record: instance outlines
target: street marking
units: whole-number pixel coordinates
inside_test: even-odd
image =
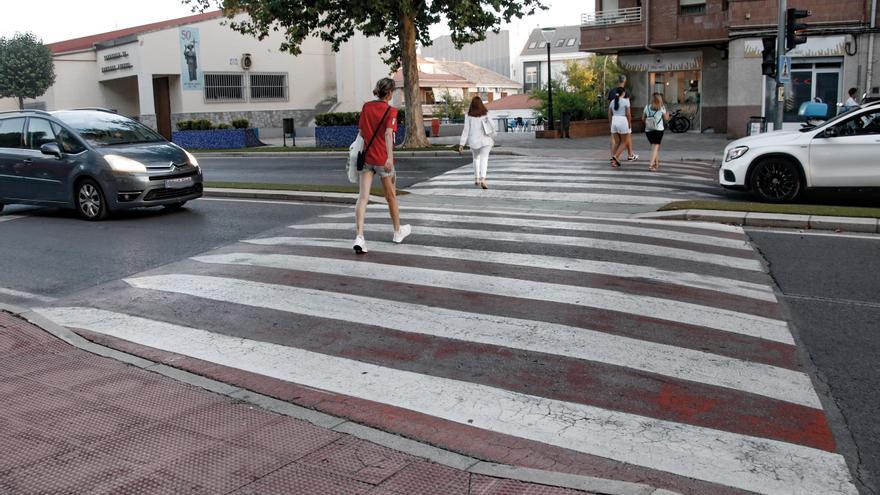
[[[748,227],[748,230],[752,230],[756,232],[778,234],[804,236],[829,237],[838,238],[847,238],[865,240],[880,240],[880,236],[875,233],[849,233],[827,232],[821,232],[801,230],[783,230]]]
[[[14,290],[8,288],[0,287],[0,294],[4,294],[10,296],[21,299],[29,299],[39,301],[45,303],[50,303],[56,301],[57,299],[52,297],[44,296],[27,292]]]
[[[425,227],[412,230],[413,234],[434,236],[466,238],[495,241],[506,241],[524,243],[533,243],[607,250],[631,254],[638,254],[678,259],[689,261],[713,264],[731,268],[762,272],[763,268],[758,260],[714,254],[703,253],[698,251],[632,242],[555,235],[509,232],[437,227]],[[294,225],[288,227],[300,231],[316,230],[353,231],[354,225],[339,223],[318,223],[314,224]],[[369,224],[364,227],[367,232],[380,232],[391,236],[390,227]]]
[[[621,292],[603,289],[571,286],[501,277],[420,268],[387,265],[351,260],[331,259],[293,255],[242,253],[198,256],[191,259],[205,263],[254,266],[328,274],[434,287],[596,308],[638,316],[694,325],[793,345],[794,341],[784,321],[707,306],[648,296],[635,296]]]
[[[322,203],[319,205],[314,202],[305,202],[272,200],[250,199],[229,198],[207,197],[203,197],[198,199],[201,201],[212,201],[229,202],[252,203],[273,204],[282,205],[301,206],[305,205],[316,206],[341,207],[346,207],[349,205],[341,205],[330,203]]]
[[[21,215],[3,215],[1,216],[0,217],[0,222],[4,222],[25,218],[25,216]]]
[[[650,280],[662,283],[720,292],[763,301],[778,302],[773,290],[767,285],[687,272],[669,271],[656,268],[618,263],[529,254],[449,248],[413,243],[408,240],[406,244],[398,244],[376,241],[370,241],[370,252],[385,252],[415,256],[420,256],[501,264],[606,275],[610,276]],[[288,237],[273,237],[244,240],[244,243],[271,246],[275,245],[333,247],[350,249],[350,243],[334,239]]]
[[[322,390],[376,402],[499,433],[736,488],[770,495],[798,493],[857,495],[845,459],[838,454],[784,442],[728,432],[519,393],[488,386],[394,369],[269,343],[261,342],[100,310],[84,308],[48,308],[40,311],[48,318],[66,326],[85,329],[155,348]]]
[[[532,191],[515,191],[511,190],[464,188],[459,189],[437,187],[439,188],[429,188],[407,189],[411,194],[426,196],[447,196],[486,197],[492,199],[505,199],[515,201],[529,200],[552,201],[563,201],[583,203],[617,203],[624,204],[657,205],[664,204],[674,201],[681,200],[681,196],[639,196],[612,194],[573,193],[556,193],[550,194],[546,192]]]
[[[608,190],[614,188],[614,184],[566,183],[562,182],[558,183],[514,181],[491,179],[491,187],[527,187],[533,190],[543,190],[556,191],[560,189],[595,190]],[[669,187],[650,186],[626,184],[619,186],[627,191],[659,193],[675,193],[693,195],[703,197],[716,197],[719,195],[695,190],[682,191],[674,190]],[[439,186],[470,185],[467,180],[455,181],[435,181],[431,180],[407,188],[408,191],[419,191]]]
[[[494,184],[498,178],[509,181],[526,181],[530,184],[550,184],[562,186],[569,184],[617,184],[622,182],[644,184],[652,184],[664,186],[675,186],[685,188],[716,189],[721,191],[720,187],[674,180],[665,180],[661,178],[652,179],[634,178],[630,180],[622,181],[618,178],[597,177],[581,175],[577,176],[548,178],[540,176],[534,176],[506,173],[497,173],[493,171],[489,179]],[[471,185],[473,181],[473,174],[461,174],[457,175],[439,176],[426,182],[422,182],[416,185],[431,184],[460,184],[465,183]]]
[[[500,217],[470,215],[450,214],[412,213],[406,212],[406,221],[412,220],[457,223],[470,223],[514,227],[528,227],[544,229],[607,233],[645,237],[709,245],[715,247],[723,247],[753,252],[751,247],[745,239],[741,240],[722,238],[716,236],[685,233],[639,226],[626,226],[545,220],[538,221],[534,220],[509,217],[504,218]],[[322,218],[349,218],[349,213],[322,215]]]
[[[527,171],[537,176],[548,178],[578,178],[583,179],[593,177],[602,177],[615,178],[619,180],[624,180],[635,177],[654,178],[668,177],[676,179],[685,179],[696,182],[702,182],[713,185],[717,184],[717,178],[713,178],[708,174],[702,175],[674,174],[670,172],[657,172],[643,171],[602,169],[598,171],[584,169],[568,171],[551,168],[543,169],[537,169],[528,166],[517,168],[502,168],[489,166],[488,171],[490,178],[497,173],[520,173]],[[439,178],[452,177],[461,175],[473,178],[473,170],[456,169],[435,177]]]
[[[668,345],[648,342],[586,329],[536,321],[466,312],[397,301],[219,277],[173,274],[126,279],[127,283],[137,288],[182,294],[218,301],[317,317],[377,326],[400,331],[600,362],[649,372],[680,379],[742,391],[821,410],[821,404],[807,375],[796,371]]]

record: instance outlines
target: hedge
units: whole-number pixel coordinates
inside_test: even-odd
[[[330,113],[317,114],[315,117],[316,126],[322,127],[343,126],[356,126],[359,124],[360,112],[336,112]],[[399,108],[398,111],[398,124],[403,124],[405,121],[405,109]]]

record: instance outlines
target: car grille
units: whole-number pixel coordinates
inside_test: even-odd
[[[166,188],[154,189],[148,192],[144,198],[144,201],[151,201],[169,199],[186,196],[197,193],[202,193],[203,189],[202,184],[194,184],[196,185],[186,188],[176,189]]]
[[[181,173],[175,173],[162,175],[152,176],[149,177],[149,180],[153,181],[169,179],[178,178],[182,178],[186,177],[195,176],[199,173],[197,169],[193,169],[193,170]]]

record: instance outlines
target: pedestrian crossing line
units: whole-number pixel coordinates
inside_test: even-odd
[[[537,160],[516,161],[500,160],[490,160],[490,166],[494,166],[494,168],[515,168],[522,169],[524,165],[542,168],[565,170],[607,169],[611,167],[609,161],[573,161],[551,162],[543,159]],[[689,172],[698,172],[709,173],[717,170],[717,166],[696,165],[677,162],[668,162],[662,166],[672,169],[681,170],[685,170]],[[643,167],[647,168],[647,162],[627,162],[622,162],[622,167]],[[466,165],[461,168],[468,167],[472,165]]]
[[[393,266],[355,260],[345,260],[292,255],[245,253],[222,254],[198,256],[191,259],[204,263],[251,266],[353,277],[397,283],[425,286],[588,307],[697,326],[793,345],[794,342],[785,321],[712,307],[647,296],[634,296],[621,292],[597,288],[579,287],[509,278],[409,267]]]
[[[655,282],[724,293],[757,300],[777,303],[778,301],[772,289],[767,285],[708,275],[687,272],[663,270],[657,268],[619,263],[539,255],[441,247],[414,243],[408,240],[406,244],[398,244],[372,241],[370,245],[371,252],[384,252],[407,255],[503,264],[545,269],[570,271],[628,278],[649,280]],[[288,237],[273,237],[245,240],[241,242],[250,244],[269,246],[285,245],[290,246],[310,246],[334,248],[342,247],[349,249],[348,243],[335,239]]]
[[[493,189],[491,188],[487,190],[471,188],[463,188],[459,189],[437,187],[439,188],[426,188],[415,190],[408,190],[411,194],[427,196],[441,196],[486,197],[491,199],[524,200],[559,201],[583,203],[612,203],[658,205],[680,200],[681,196],[670,195],[664,196],[638,196],[609,193],[605,194],[597,193],[558,193],[550,194],[546,192],[528,191],[516,191]]]
[[[490,178],[493,184],[498,180],[513,181],[526,181],[530,183],[558,185],[562,186],[570,184],[587,184],[622,183],[621,178],[575,176],[567,177],[557,177],[549,178],[545,177],[503,173],[493,173]],[[684,188],[697,188],[701,190],[716,190],[720,187],[709,184],[676,180],[632,178],[625,183],[640,185],[660,185]],[[415,185],[418,186],[426,183],[437,184],[472,184],[473,179],[472,175],[463,175],[440,177]]]
[[[57,323],[108,335],[138,344],[301,385],[383,404],[486,430],[731,487],[770,495],[798,493],[857,495],[844,459],[838,454],[790,443],[604,409],[586,405],[528,395],[488,386],[395,369],[285,346],[218,334],[207,331],[96,309],[70,307],[44,309],[40,312]]]
[[[605,250],[626,253],[677,259],[687,261],[717,265],[725,267],[752,271],[763,272],[763,267],[757,259],[729,256],[684,249],[642,243],[557,235],[524,233],[441,227],[424,227],[414,226],[413,235],[437,236],[476,239],[480,240],[543,244]],[[352,225],[345,223],[317,223],[289,226],[290,229],[301,231],[342,231],[350,233],[353,229]],[[379,232],[388,235],[389,227],[366,223],[364,228],[366,232]]]
[[[679,174],[669,171],[665,172],[635,171],[630,170],[622,171],[615,170],[599,171],[589,171],[583,170],[578,173],[573,173],[549,169],[545,170],[535,170],[530,168],[526,170],[534,176],[549,178],[578,178],[599,177],[620,179],[625,178],[652,178],[669,177],[678,180],[687,180],[708,185],[713,185],[717,183],[717,177],[712,177],[708,174],[702,175]],[[456,177],[461,176],[462,180],[473,179],[473,172],[461,171],[458,169],[436,176],[436,178]],[[523,169],[498,170],[490,166],[488,170],[490,179],[499,173],[512,173],[523,174]]]
[[[22,218],[26,218],[25,217],[24,215],[3,215],[1,216],[0,217],[0,222],[5,222],[15,220]]]
[[[613,226],[609,225],[547,220],[536,222],[535,220],[521,219],[509,217],[505,218],[496,217],[445,213],[441,214],[407,212],[405,219],[409,221],[423,221],[478,224],[493,225],[511,227],[538,227],[542,229],[561,230],[568,230],[580,232],[596,232],[647,237],[668,240],[672,238],[677,241],[741,250],[750,253],[754,252],[751,247],[745,240],[726,239],[710,235],[705,235],[681,233],[673,233],[667,230],[638,226]],[[320,218],[346,219],[352,216],[348,213],[322,215]]]
[[[467,312],[375,298],[221,277],[174,274],[131,278],[125,281],[136,288],[183,294],[217,301],[387,328],[400,331],[600,362],[685,380],[745,392],[821,410],[821,405],[808,376],[798,371],[711,354],[705,352],[608,334],[592,330],[536,321]]]
[[[492,179],[492,187],[508,188],[511,187],[526,187],[530,190],[548,190],[552,191],[569,190],[606,190],[613,189],[613,184],[563,183],[551,184],[538,182],[512,181]],[[625,190],[636,192],[667,193],[685,193],[696,196],[705,197],[715,197],[719,194],[693,190],[681,191],[666,187],[634,185],[627,185]],[[427,181],[411,187],[407,188],[408,191],[419,191],[439,186],[452,186],[461,184],[465,181]]]

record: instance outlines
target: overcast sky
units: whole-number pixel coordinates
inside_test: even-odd
[[[32,31],[46,43],[54,42],[190,15],[190,8],[178,0],[42,0],[35,4],[25,1],[3,0],[4,15],[0,16],[0,36],[8,37],[16,32]],[[592,9],[594,2],[589,0],[544,0],[549,10],[541,14],[518,21],[524,27],[578,24],[582,13]],[[447,34],[447,30],[442,25],[432,28],[432,36]]]

